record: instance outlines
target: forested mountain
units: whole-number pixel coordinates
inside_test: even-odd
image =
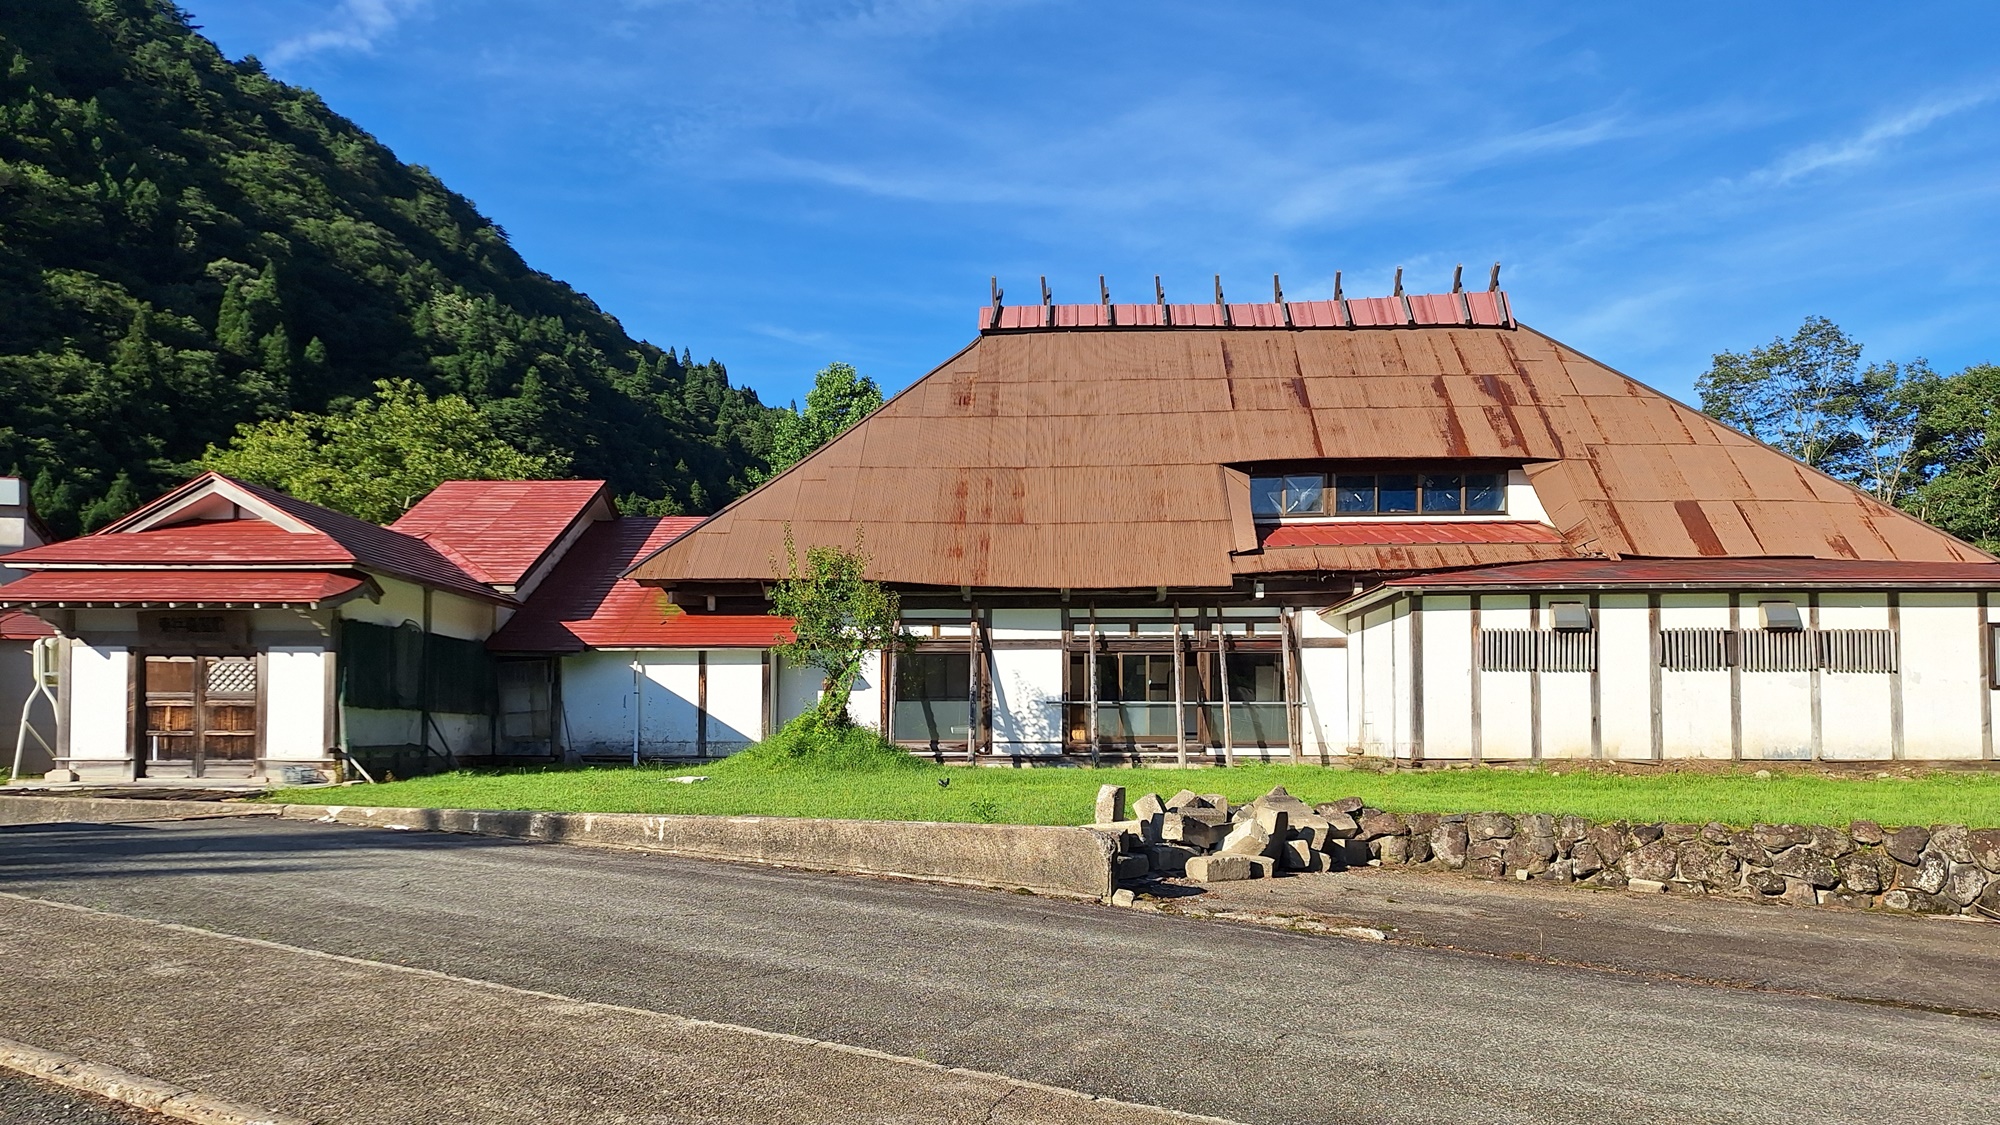
[[[524,264],[500,229],[423,167],[407,164],[309,91],[270,79],[254,59],[230,62],[166,0],[5,0],[0,3],[0,470],[27,474],[43,516],[63,533],[100,524],[181,477],[210,444],[226,444],[240,422],[344,408],[383,379],[411,379],[433,394],[465,396],[520,450],[565,458],[574,475],[609,479],[618,493],[700,513],[743,490],[769,454],[774,413],[746,388],[731,387],[722,366],[635,340],[587,297]]]

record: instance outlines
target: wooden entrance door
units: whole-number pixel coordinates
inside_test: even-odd
[[[247,656],[147,656],[144,669],[145,721],[142,750],[147,777],[250,777],[256,772],[260,683],[256,658]]]

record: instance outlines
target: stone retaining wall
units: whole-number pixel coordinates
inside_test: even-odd
[[[1102,899],[1113,891],[1114,846],[1108,836],[1085,828],[743,816],[612,814],[347,806],[285,805],[283,818],[353,825],[437,831],[635,849],[684,856],[762,863],[814,870],[881,875]]]
[[[1839,905],[1920,913],[1967,913],[2000,919],[2000,829],[1970,829],[1960,826],[1886,828],[1870,821],[1854,821],[1844,829],[1819,825],[1759,824],[1740,831],[1721,824],[1599,823],[1581,817],[1487,812],[1467,814],[1398,814],[1364,807],[1357,809],[1355,839],[1364,842],[1372,862],[1453,870],[1488,877],[1653,891],[1712,894],[1807,905]]]

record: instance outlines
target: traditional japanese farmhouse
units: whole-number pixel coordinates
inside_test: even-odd
[[[979,312],[978,338],[854,429],[648,556],[630,572],[687,612],[684,629],[759,613],[787,528],[799,544],[864,544],[874,576],[900,589],[915,646],[872,667],[854,713],[917,752],[970,761],[1324,759],[1365,754],[1411,761],[1584,758],[1991,759],[1996,665],[1992,605],[2000,564],[1975,548],[1799,463],[1516,321],[1506,293],[1489,291],[1256,304],[991,306]]]

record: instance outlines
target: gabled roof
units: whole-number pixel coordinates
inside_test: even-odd
[[[609,489],[604,481],[445,481],[390,526],[393,530],[424,539],[447,553],[482,580],[504,587],[518,586],[542,564],[581,520],[612,515]]]
[[[982,336],[867,419],[633,569],[633,577],[652,583],[767,579],[788,525],[799,545],[864,542],[875,578],[907,584],[1047,589],[1228,587],[1238,575],[1293,570],[1377,571],[1465,566],[1555,557],[1802,557],[1922,561],[1986,561],[1986,554],[1809,468],[1542,334],[1518,326],[1503,292],[1381,298],[1301,312],[1306,304],[1167,307],[1173,327],[1124,321],[1120,306],[1037,306],[982,316]],[[1500,462],[1523,467],[1562,543],[1352,544],[1259,552],[1242,476],[1224,468],[1268,461],[1381,460]]]
[[[665,593],[621,577],[632,564],[702,522],[698,517],[624,517],[591,525],[522,608],[487,643],[494,651],[561,653],[593,648],[654,647],[710,648],[721,647],[767,647],[790,640],[790,621],[766,615],[727,615],[685,612],[668,603]]]
[[[184,568],[238,571],[295,568],[359,568],[490,601],[511,601],[470,574],[433,545],[411,535],[369,523],[268,489],[207,472],[91,535],[10,554],[7,564],[25,569],[121,568]]]

